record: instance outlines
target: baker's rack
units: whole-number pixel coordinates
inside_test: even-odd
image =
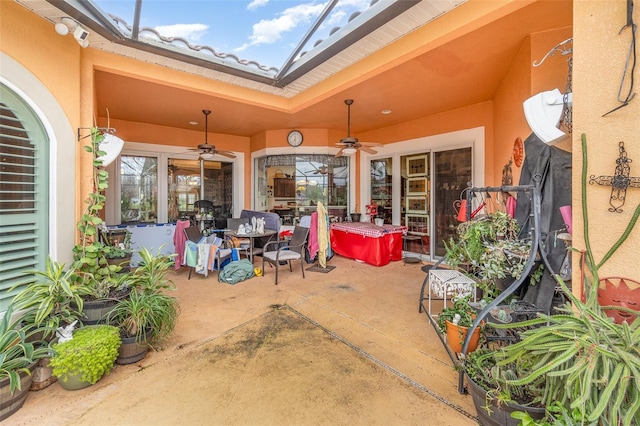
[[[520,278],[517,279],[503,291],[492,301],[482,309],[478,313],[467,333],[462,346],[462,352],[458,354],[452,354],[442,337],[437,333],[454,363],[460,361],[464,363],[465,355],[468,350],[470,340],[474,330],[484,321],[486,321],[491,311],[501,306],[503,302],[517,291],[528,278],[536,262],[541,260],[551,275],[556,276],[550,264],[546,253],[541,244],[541,191],[542,177],[536,174],[533,178],[533,184],[527,185],[488,187],[473,187],[470,182],[466,192],[467,221],[471,220],[472,200],[476,195],[483,196],[490,193],[517,193],[519,197],[530,196],[532,201],[530,214],[530,220],[525,222],[532,224],[528,232],[531,239],[531,249]],[[464,369],[460,367],[459,386],[459,392],[464,394]],[[429,311],[427,312],[430,322],[437,327]],[[421,293],[420,310],[424,309],[422,304],[424,297]],[[441,260],[433,268],[437,268]],[[430,279],[428,274],[425,280]]]

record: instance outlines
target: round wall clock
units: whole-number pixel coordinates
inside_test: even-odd
[[[298,130],[292,130],[288,135],[287,140],[290,146],[295,147],[299,146],[301,145],[303,141],[303,137],[302,133]]]
[[[515,141],[514,143],[513,150],[513,157],[514,163],[517,167],[521,167],[524,157],[524,149],[522,139],[518,137]]]

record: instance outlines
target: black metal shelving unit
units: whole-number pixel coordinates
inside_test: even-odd
[[[549,262],[546,252],[541,244],[541,177],[534,177],[534,184],[528,185],[489,187],[474,187],[470,185],[467,189],[467,220],[471,220],[470,214],[472,210],[472,200],[476,194],[481,195],[492,193],[518,193],[518,197],[525,196],[530,196],[532,200],[529,223],[533,224],[529,230],[531,241],[531,250],[521,276],[510,285],[495,299],[479,311],[472,325],[467,332],[460,354],[452,353],[441,334],[437,333],[446,350],[454,363],[464,363],[464,355],[468,352],[469,342],[474,330],[484,321],[492,321],[490,314],[492,310],[504,307],[503,302],[520,289],[527,280],[536,262],[541,261],[553,277],[555,273]],[[521,310],[516,309],[512,315],[514,323],[527,319],[541,310],[530,304],[523,305]],[[487,337],[487,341],[499,342],[506,344],[518,340],[518,335],[502,332]],[[424,307],[424,291],[428,278],[428,273],[421,291],[419,311],[425,310],[431,324],[437,329],[437,324]],[[465,393],[464,384],[464,368],[459,368],[459,393]],[[438,267],[440,262],[433,266]]]

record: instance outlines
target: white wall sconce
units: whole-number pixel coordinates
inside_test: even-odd
[[[88,41],[89,32],[80,25],[74,20],[68,17],[63,17],[60,23],[55,24],[55,29],[58,34],[64,36],[70,33],[72,33],[74,37],[81,47],[85,48],[89,46],[89,39]]]

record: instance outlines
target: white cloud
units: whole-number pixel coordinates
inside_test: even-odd
[[[263,6],[267,5],[269,2],[269,0],[254,0],[247,6],[247,10],[254,10]]]
[[[162,35],[168,37],[181,37],[191,42],[196,42],[205,35],[209,27],[208,25],[204,24],[172,24],[174,25],[156,26],[155,29]]]
[[[277,18],[270,20],[263,20],[253,25],[253,33],[249,38],[249,42],[233,50],[238,52],[243,51],[252,46],[256,46],[264,44],[272,44],[278,41],[282,38],[282,33],[290,31],[301,25],[310,23],[314,19],[321,13],[324,8],[324,4],[302,4],[284,10]]]

